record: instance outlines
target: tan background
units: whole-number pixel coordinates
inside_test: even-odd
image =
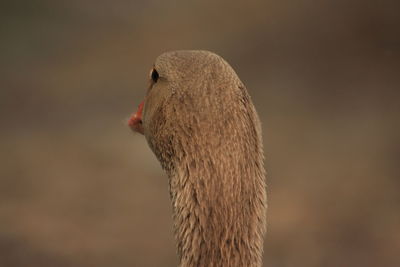
[[[163,51],[181,49],[203,49],[215,51],[229,61],[248,88],[262,119],[268,171],[269,213],[269,230],[265,244],[264,266],[400,266],[400,128],[399,124],[400,72],[400,6],[398,1],[347,1],[343,0],[253,1],[96,1],[84,0],[50,1],[14,1],[1,4],[0,43],[0,120],[0,267],[43,266],[177,266],[166,177],[142,136],[130,132],[124,123],[145,94],[148,71],[156,57]]]

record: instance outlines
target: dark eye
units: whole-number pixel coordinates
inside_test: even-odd
[[[154,68],[151,73],[151,78],[154,83],[156,83],[158,81],[159,75],[158,73]]]

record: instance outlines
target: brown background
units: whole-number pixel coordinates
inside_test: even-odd
[[[156,57],[163,51],[181,49],[206,49],[218,53],[230,62],[250,91],[263,123],[269,195],[268,232],[265,244],[264,266],[400,266],[400,128],[399,124],[400,74],[400,6],[398,1],[347,1],[343,0],[253,1],[107,1],[72,0],[66,1],[15,1],[1,4],[0,43],[0,115],[0,266],[10,267],[39,266],[177,266],[166,177],[141,135],[131,133],[125,123],[145,94],[148,71]]]

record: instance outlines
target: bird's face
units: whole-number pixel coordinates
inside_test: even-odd
[[[132,115],[129,121],[129,125],[133,131],[144,134],[151,148],[161,162],[170,162],[166,159],[173,153],[172,139],[175,137],[179,127],[177,121],[182,117],[180,112],[177,112],[183,101],[182,94],[191,83],[187,81],[193,80],[193,73],[187,63],[189,62],[186,53],[177,53],[174,52],[161,55],[156,61],[149,74],[149,86],[145,98],[140,104],[136,113]]]
[[[149,74],[149,88],[145,98],[140,104],[136,113],[132,115],[129,121],[129,125],[133,131],[143,134],[150,133],[153,124],[160,119],[161,113],[169,112],[172,107],[173,103],[167,103],[173,95],[179,96],[190,87],[191,92],[195,92],[198,85],[202,78],[204,79],[206,70],[210,64],[206,57],[216,56],[208,52],[198,51],[176,51],[166,53],[158,57],[154,65]]]
[[[171,92],[171,81],[164,75],[160,77],[160,72],[163,73],[162,69],[154,67],[150,70],[149,77],[149,85],[145,99],[140,103],[137,112],[132,115],[128,123],[132,130],[139,133],[144,134],[149,131],[151,127],[150,122],[155,121],[157,119],[152,117],[158,117],[166,99],[170,96]]]
[[[240,81],[230,66],[220,57],[212,53],[204,51],[175,51],[165,53],[158,57],[149,75],[150,85],[144,100],[139,106],[138,111],[129,119],[129,126],[134,131],[144,134],[153,150],[172,151],[171,144],[173,139],[182,138],[192,138],[195,132],[207,131],[211,134],[210,128],[223,127],[222,122],[226,120],[226,114],[230,112],[233,103],[238,103],[241,92],[238,88]],[[178,139],[176,143],[182,143]]]

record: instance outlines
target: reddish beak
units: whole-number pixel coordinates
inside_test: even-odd
[[[137,112],[132,115],[128,122],[128,124],[132,130],[138,132],[142,134],[144,134],[144,131],[142,123],[142,113],[144,105],[144,101],[142,101],[138,107],[138,108]]]

